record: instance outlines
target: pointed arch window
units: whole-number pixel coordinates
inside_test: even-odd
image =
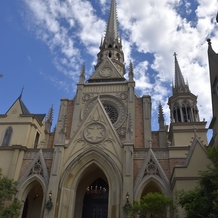
[[[182,110],[184,121],[185,122],[192,122],[193,120],[192,121],[191,111],[191,107],[189,102],[188,101],[184,101],[182,105]]]
[[[2,146],[9,146],[9,145],[11,138],[13,130],[11,126],[10,126],[6,129],[2,144]]]
[[[37,132],[35,138],[34,144],[34,148],[37,148],[38,146],[39,139],[40,135],[39,132]]]
[[[108,48],[112,48],[112,44],[109,44]]]
[[[174,107],[173,108],[173,115],[175,122],[181,122],[182,121],[181,118],[180,107],[178,103],[175,103]]]
[[[198,110],[197,106],[195,106],[194,105],[193,110],[194,121],[197,122],[199,121],[199,117]]]
[[[109,53],[109,58],[113,57],[112,56],[112,53],[110,51]]]

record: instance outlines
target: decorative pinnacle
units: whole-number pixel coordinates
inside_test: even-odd
[[[159,108],[158,119],[159,125],[159,129],[163,129],[164,127],[164,117],[163,108],[161,104],[162,103],[159,103],[159,107],[158,110]]]
[[[53,104],[49,110],[48,114],[47,119],[48,122],[52,123],[53,117]]]
[[[129,71],[129,81],[133,81],[134,73],[133,69],[133,65],[131,61],[130,60]]]
[[[85,79],[85,65],[84,63],[81,69],[80,76],[80,81],[78,82],[83,83],[84,83]]]

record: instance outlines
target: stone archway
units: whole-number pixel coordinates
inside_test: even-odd
[[[107,218],[108,216],[108,201],[109,187],[107,181],[108,180],[103,179],[105,176],[104,176],[102,171],[96,166],[96,170],[94,169],[95,167],[93,167],[93,175],[92,179],[96,178],[86,189],[86,191],[83,198],[82,211],[82,218],[96,218],[94,217],[103,218]],[[82,205],[78,205],[78,207],[81,206]],[[103,176],[103,178],[102,179],[102,174]]]
[[[150,175],[145,177],[144,177],[138,185],[134,190],[135,191],[134,196],[134,200],[139,201],[143,195],[147,194],[149,192],[157,192],[162,193],[168,196],[171,196],[172,194],[169,188],[169,184],[168,186],[163,180],[156,176]]]
[[[96,179],[100,178],[105,181],[108,185],[109,189],[108,198],[108,211],[107,218],[111,217],[116,218],[121,217],[120,211],[122,184],[121,174],[119,169],[117,165],[107,156],[101,151],[95,150],[94,152],[93,150],[82,154],[78,159],[74,160],[70,163],[66,169],[60,182],[60,186],[59,187],[61,191],[60,196],[60,202],[58,212],[58,218],[81,218],[82,216],[83,202],[87,187],[91,185]],[[98,171],[98,175],[96,175],[96,171]]]
[[[152,181],[146,185],[143,190],[141,196],[141,198],[149,193],[162,193],[161,189],[159,188],[157,184],[153,181]]]
[[[22,183],[18,183],[17,187],[18,191],[17,196],[16,194],[17,199],[24,203],[19,218],[26,218],[30,217],[37,218],[41,218],[43,217],[45,197],[45,193],[47,192],[46,185],[46,184],[43,178],[39,175],[34,174],[34,175],[29,176],[27,180],[26,181]]]
[[[43,189],[40,183],[36,181],[34,181],[29,185],[26,198],[25,199],[22,213],[21,218],[27,218],[29,217],[34,218],[38,218],[42,217],[43,211],[43,200],[44,198]]]

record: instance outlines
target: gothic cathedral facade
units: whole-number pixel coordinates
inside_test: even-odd
[[[51,131],[53,112],[53,108],[50,109],[48,114],[31,114],[22,100],[22,93],[15,101],[5,114],[0,114],[0,166],[4,175],[18,181],[16,197],[23,203],[21,218],[90,218],[94,217],[107,218],[125,218],[123,208],[127,201],[139,200],[149,192],[157,192],[162,193],[175,199],[175,192],[182,189],[187,190],[194,188],[199,178],[198,170],[204,170],[209,163],[205,152],[207,144],[207,134],[206,122],[200,119],[197,106],[197,97],[190,90],[184,79],[175,53],[175,81],[173,85],[172,95],[168,100],[171,121],[169,127],[165,125],[163,110],[160,103],[158,117],[159,131],[151,131],[151,96],[145,94],[139,98],[135,91],[134,70],[131,62],[126,73],[124,62],[124,54],[122,48],[122,40],[119,38],[115,0],[111,0],[111,7],[105,36],[101,43],[94,72],[86,82],[85,79],[85,66],[83,66],[78,76],[77,92],[74,99],[61,99],[57,124],[54,131]],[[54,204],[50,211],[44,206],[49,200]],[[174,216],[166,210],[166,217],[171,218]],[[185,217],[181,208],[179,212],[179,217]],[[127,73],[127,79],[123,76]],[[213,137],[217,142],[217,136]]]

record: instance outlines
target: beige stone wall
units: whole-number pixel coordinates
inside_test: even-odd
[[[69,139],[70,137],[71,130],[71,126],[73,114],[74,105],[74,101],[72,100],[73,101],[68,101],[67,104],[66,112],[67,116],[67,121],[66,126],[67,124],[66,128],[67,126],[66,131],[67,131],[66,134],[66,139]]]
[[[4,176],[5,174],[7,177],[10,168],[12,157],[13,159],[13,151],[12,149],[4,150],[0,149],[0,168],[2,168],[2,172]]]

